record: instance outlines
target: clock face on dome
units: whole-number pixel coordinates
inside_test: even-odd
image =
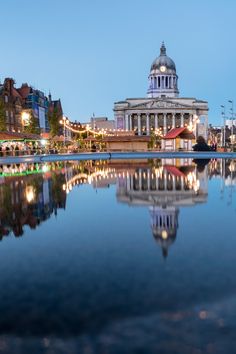
[[[166,70],[166,68],[163,64],[161,67],[160,65],[160,70],[161,72],[165,72]]]

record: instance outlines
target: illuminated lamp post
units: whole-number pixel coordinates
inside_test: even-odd
[[[234,115],[233,106],[233,102],[232,100],[228,100],[229,103],[231,103],[231,109],[230,107],[231,115],[231,149],[233,152],[233,121]]]
[[[30,122],[29,123],[30,119],[30,113],[27,111],[23,111],[21,114],[21,116],[23,128],[26,126],[28,126]]]
[[[221,105],[222,110],[223,109],[221,113],[223,118],[223,126],[222,141],[222,145],[225,149],[225,139],[226,141],[225,136],[226,135],[225,132],[226,134],[225,127],[225,106],[223,105]]]
[[[63,131],[64,143],[64,147],[65,149],[66,139],[66,124],[70,123],[69,122],[69,121],[64,115],[61,121],[60,119],[60,124],[64,125],[63,126]]]

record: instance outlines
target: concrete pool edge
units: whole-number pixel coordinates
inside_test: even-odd
[[[14,156],[0,157],[0,164],[35,163],[41,163],[61,161],[68,161],[101,160],[113,160],[117,159],[121,160],[134,159],[144,159],[161,158],[159,159],[168,158],[170,159],[177,158],[208,159],[223,158],[236,159],[236,152],[174,152],[162,152],[159,151],[155,152],[108,152],[78,153],[70,154],[40,155]]]

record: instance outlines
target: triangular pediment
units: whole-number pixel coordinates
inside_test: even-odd
[[[160,108],[165,109],[189,109],[187,108],[191,109],[192,107],[192,105],[190,105],[183,103],[178,102],[170,100],[171,99],[150,99],[150,100],[142,102],[138,104],[133,105],[129,108],[146,109],[156,109]]]

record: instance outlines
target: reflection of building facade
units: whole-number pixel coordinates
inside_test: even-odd
[[[58,208],[65,208],[66,202],[66,193],[61,189],[64,182],[64,175],[59,174],[55,171],[46,172],[47,171],[37,164],[28,165],[28,170],[24,170],[24,164],[20,173],[20,177],[16,174],[14,166],[11,168],[3,166],[1,175],[0,184],[0,238],[13,232],[15,236],[22,236],[24,226],[27,225],[31,228],[36,228],[41,222],[46,220],[51,217],[52,212],[56,214]],[[18,164],[17,168],[20,168]]]
[[[18,90],[23,100],[25,108],[30,111],[37,120],[37,124],[40,128],[42,132],[48,132],[49,130],[48,115],[48,108],[49,104],[48,99],[42,91],[35,89],[27,84],[28,83],[24,83]]]
[[[71,163],[56,163],[48,165],[35,164],[5,165],[0,166],[0,236],[8,235],[12,230],[16,237],[22,235],[25,224],[33,228],[56,213],[58,208],[65,208],[66,202],[66,196],[76,185],[91,184],[95,189],[108,188],[112,185],[117,187],[117,197],[118,201],[134,206],[147,206],[149,210],[153,236],[162,249],[163,255],[167,256],[169,247],[176,239],[178,228],[178,218],[181,207],[188,207],[207,202],[208,178],[221,178],[227,188],[229,178],[231,188],[236,182],[236,162],[232,160],[201,160],[191,161],[187,159],[153,159],[155,160],[118,161],[79,161]]]
[[[129,98],[123,101],[116,102],[114,106],[116,128],[128,131],[134,131],[139,135],[149,135],[153,132],[159,132],[165,135],[170,129],[187,126],[192,129],[195,135],[203,135],[206,139],[207,135],[208,115],[208,102],[191,98],[179,98],[178,77],[176,73],[176,69],[174,61],[166,55],[166,50],[164,42],[160,49],[160,56],[153,61],[151,68],[149,78],[149,85],[147,94],[147,98]]]
[[[202,172],[198,172],[196,165],[191,162],[181,161],[169,160],[163,162],[162,166],[155,168],[137,168],[135,172],[126,177],[118,186],[117,195],[118,200],[133,206],[137,205],[148,206],[150,211],[152,232],[154,237],[161,246],[165,257],[168,253],[168,248],[174,241],[177,235],[179,206],[192,206],[198,203],[202,203],[206,202],[207,194],[207,173],[205,168]]]

